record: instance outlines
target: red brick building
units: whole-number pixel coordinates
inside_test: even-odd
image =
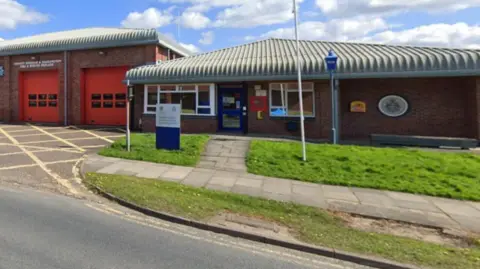
[[[90,28],[42,35],[0,42],[0,122],[47,122],[59,124],[122,125],[126,123],[126,78],[134,85],[135,93],[131,111],[133,128],[152,132],[154,128],[155,108],[157,103],[182,103],[182,132],[235,132],[271,135],[298,135],[299,107],[295,47],[293,40],[271,39],[192,56],[180,46],[158,34],[155,30],[138,29]],[[311,41],[301,41],[304,109],[306,137],[316,139],[329,139],[331,131],[331,99],[329,79],[324,60],[328,50],[333,49],[339,57],[337,73],[339,96],[339,131],[342,139],[366,139],[371,133],[434,136],[448,136],[480,139],[480,50],[432,48]]]
[[[67,124],[125,125],[126,103],[125,97],[126,88],[123,82],[126,71],[137,66],[188,56],[189,52],[173,42],[168,40],[152,29],[91,28],[45,34],[0,42],[0,121],[9,122],[39,122]]]
[[[339,57],[337,72],[339,99],[339,130],[341,139],[366,139],[371,133],[429,136],[445,136],[480,139],[480,50],[451,49],[308,41],[302,41],[300,47],[303,60],[303,95],[306,137],[317,139],[329,139],[331,131],[331,98],[329,78],[324,59],[330,49],[334,50]],[[135,115],[143,115],[135,125],[151,132],[154,128],[155,103],[182,103],[182,132],[205,132],[234,131],[275,135],[298,135],[299,109],[295,46],[292,40],[270,39],[261,41],[166,62],[157,65],[138,67],[127,72],[127,79],[136,86],[136,100]]]

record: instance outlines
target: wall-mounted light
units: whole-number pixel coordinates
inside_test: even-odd
[[[33,60],[36,60],[36,56],[33,56],[29,59]]]
[[[103,51],[99,51],[98,54],[103,56],[104,54],[105,56],[105,52]]]

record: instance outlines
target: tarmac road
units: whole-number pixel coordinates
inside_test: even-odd
[[[125,211],[112,205],[76,199],[56,194],[21,188],[8,189],[0,186],[0,268],[16,269],[61,268],[99,268],[103,269],[120,268],[138,269],[155,268],[202,269],[225,268],[270,268],[289,269],[320,268],[325,269],[366,268],[360,266],[349,264],[334,260],[221,235],[169,223],[150,220]]]

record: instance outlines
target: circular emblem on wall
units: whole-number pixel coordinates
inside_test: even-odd
[[[398,117],[403,115],[408,111],[408,107],[409,107],[408,103],[403,97],[396,95],[388,95],[381,98],[378,104],[378,107],[381,113],[387,116],[392,117]]]

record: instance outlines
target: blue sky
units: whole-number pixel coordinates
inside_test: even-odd
[[[0,0],[0,38],[9,39],[48,32],[96,26],[113,27],[140,27],[157,28],[159,32],[169,35],[187,48],[198,51],[208,51],[270,37],[289,38],[293,37],[292,0],[95,0]],[[425,0],[409,1],[387,0],[298,0],[300,37],[304,39],[401,44],[431,46],[480,48],[480,0]]]

